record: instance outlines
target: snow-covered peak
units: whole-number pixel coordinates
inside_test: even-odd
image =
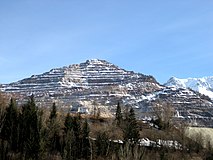
[[[196,78],[179,79],[181,78],[179,78],[173,77],[168,80],[167,83],[164,84],[167,86],[172,86],[178,88],[190,88],[201,93],[202,94],[206,95],[213,99],[213,76],[210,77]]]
[[[179,79],[175,77],[171,77],[167,82],[167,83],[164,85],[169,86],[180,88],[186,88],[186,85],[187,79]]]

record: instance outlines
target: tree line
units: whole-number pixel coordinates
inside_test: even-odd
[[[179,130],[177,136],[181,136],[179,141],[182,145],[182,149],[180,150],[174,148],[164,147],[159,148],[151,146],[145,147],[140,145],[140,140],[147,131],[141,127],[141,122],[136,119],[136,117],[133,107],[124,111],[118,102],[114,119],[108,120],[103,120],[100,116],[88,117],[77,114],[61,113],[54,102],[50,110],[38,108],[35,102],[33,94],[24,105],[17,106],[16,101],[12,98],[8,104],[0,97],[0,159],[3,160],[65,160],[93,160],[98,159],[124,160],[159,159],[190,159],[195,153],[197,157],[205,154],[206,160],[208,157],[212,158],[212,150],[204,151],[202,146],[193,141],[189,141]],[[156,132],[158,134],[166,133],[173,136],[176,131],[168,132],[164,131],[169,128],[170,122],[161,118],[161,121],[165,121],[166,126],[155,130],[149,129],[150,135]],[[108,132],[101,126],[107,125]]]
[[[51,110],[48,116],[43,115],[45,114],[43,110],[38,108],[35,103],[34,97],[33,95],[29,98],[28,102],[20,107],[18,107],[14,99],[11,99],[8,107],[5,107],[5,112],[1,116],[0,145],[0,159],[4,160],[9,159],[50,159],[50,158],[71,160],[72,159],[92,159],[105,155],[109,150],[107,152],[107,147],[110,141],[107,135],[103,132],[99,134],[92,140],[89,135],[90,131],[90,127],[86,118],[82,118],[80,114],[74,116],[69,113],[65,116],[59,116],[57,111],[57,107],[55,103],[53,103]],[[133,109],[131,109],[129,114],[128,119],[126,117],[126,127],[124,131],[125,133],[125,140],[130,141],[135,143],[139,138],[139,134]],[[116,121],[117,125],[120,126],[121,124],[121,119],[117,114]],[[118,115],[122,113],[117,111]]]

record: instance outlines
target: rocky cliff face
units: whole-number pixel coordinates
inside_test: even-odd
[[[79,107],[84,107],[88,109],[88,112],[92,113],[99,108],[103,116],[111,116],[114,112],[119,100],[123,106],[132,107],[135,109],[139,118],[149,117],[153,111],[153,106],[160,102],[169,103],[174,107],[175,111],[174,117],[186,120],[190,122],[195,119],[197,124],[202,125],[206,125],[213,124],[213,105],[211,100],[192,90],[185,88],[180,88],[172,86],[169,87],[161,85],[156,81],[154,77],[145,75],[131,71],[127,71],[116,66],[115,65],[103,60],[93,60],[89,60],[80,64],[76,64],[65,67],[53,69],[40,75],[34,75],[29,78],[24,79],[14,83],[2,85],[1,90],[8,93],[19,95],[24,101],[28,95],[34,94],[38,105],[48,107],[54,102],[62,108],[77,111]]]

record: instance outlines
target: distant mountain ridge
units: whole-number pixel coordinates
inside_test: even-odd
[[[210,97],[212,100],[213,98],[213,76],[209,76],[211,77],[196,78],[192,78],[182,79],[174,77],[170,78],[165,85],[167,86],[171,86],[179,88],[191,88],[191,89],[199,92],[200,93]]]

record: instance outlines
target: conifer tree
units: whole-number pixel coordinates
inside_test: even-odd
[[[137,122],[135,115],[134,110],[132,107],[129,112],[128,117],[126,117],[125,125],[124,134],[124,140],[126,141],[130,141],[132,143],[137,143],[139,139],[140,135],[139,137],[139,130]]]
[[[16,151],[17,149],[17,136],[18,136],[17,132],[17,128],[18,124],[17,121],[18,116],[17,107],[15,102],[11,97],[10,103],[8,108],[6,108],[6,112],[4,125],[2,130],[2,134],[1,134],[4,139],[9,143],[10,150],[12,151]]]
[[[27,160],[28,159],[38,159],[40,146],[40,130],[38,122],[38,109],[36,105],[35,106],[34,96],[32,95],[28,101],[28,103],[23,106],[22,109],[22,113],[20,116],[20,131],[19,135],[20,139],[19,139],[21,143],[20,148],[21,146],[21,151]]]
[[[80,113],[79,115],[74,117],[73,120],[73,130],[77,140],[78,139],[80,138],[81,130],[81,118]]]
[[[65,157],[65,159],[72,159],[70,160],[80,159],[82,155],[81,156],[82,150],[82,142],[81,125],[81,120],[80,113],[78,116],[72,117],[71,118],[70,114],[69,112],[66,116],[64,124],[65,128],[65,142],[64,146],[63,157]]]
[[[7,105],[6,104],[6,98],[5,97],[1,92],[0,90],[0,135],[2,130],[2,129],[4,125],[5,119],[5,109]]]
[[[81,141],[81,118],[80,113],[79,115],[73,118],[73,130],[75,138],[76,141],[74,142],[76,143],[72,144],[76,146],[76,150],[74,151],[75,155],[76,158],[80,158],[81,154],[81,144],[82,146]]]
[[[120,101],[119,103],[118,101],[116,112],[115,118],[116,122],[116,123],[119,127],[121,123],[123,118],[121,111]]]
[[[65,128],[65,132],[71,131],[73,128],[73,119],[70,115],[70,113],[67,113],[64,124]]]
[[[89,133],[90,131],[89,126],[87,121],[86,119],[83,125],[82,132],[82,158],[87,159],[89,159],[91,152],[89,137]]]
[[[48,128],[48,132],[47,136],[48,138],[47,143],[49,147],[51,153],[55,153],[54,154],[58,152],[61,152],[60,135],[60,125],[58,120],[57,119],[57,108],[55,104],[56,103],[53,103],[51,112],[49,118]]]
[[[57,115],[57,110],[56,105],[57,104],[53,103],[52,108],[49,119],[52,120],[52,119],[56,119]]]
[[[65,133],[64,150],[63,155],[64,159],[68,159],[73,160],[77,158],[76,153],[77,149],[75,135],[73,129],[73,121],[74,121],[73,117],[70,116],[70,113],[67,113],[64,124],[65,128],[64,131],[65,129]]]

